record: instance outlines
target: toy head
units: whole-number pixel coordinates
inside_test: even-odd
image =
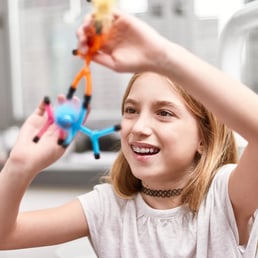
[[[114,4],[114,0],[92,0],[91,2],[93,5],[94,9],[93,14],[94,12],[95,24],[97,34],[106,33],[107,33],[110,28],[112,21],[112,9]]]
[[[79,115],[79,109],[75,104],[70,101],[65,101],[67,102],[63,103],[56,107],[55,112],[55,123],[60,127],[65,130],[66,130],[72,127],[78,121]]]

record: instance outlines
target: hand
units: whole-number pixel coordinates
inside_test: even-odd
[[[166,41],[165,39],[149,26],[135,17],[120,12],[116,12],[113,17],[114,17],[113,23],[106,41],[100,50],[94,55],[93,60],[94,61],[118,72],[132,72],[134,73],[149,70],[156,70],[159,60],[163,59],[162,55],[163,47]],[[87,42],[87,34],[92,23],[92,16],[87,16],[84,22],[78,30],[77,34],[78,40],[78,48],[81,53],[85,55],[88,49]]]
[[[35,111],[29,117],[25,122],[22,127],[18,136],[16,143],[11,152],[9,160],[18,167],[22,171],[36,173],[38,173],[61,157],[65,150],[65,149],[57,144],[58,134],[58,129],[55,124],[51,125],[41,138],[38,143],[34,143],[32,139],[38,132],[42,127],[46,121],[45,110],[43,100]],[[64,97],[59,97],[59,102],[62,102]]]

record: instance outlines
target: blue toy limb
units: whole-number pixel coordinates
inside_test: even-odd
[[[67,136],[65,140],[62,145],[65,149],[68,145],[70,145],[70,144],[75,137],[78,131],[77,130],[73,130],[72,127],[68,132]]]
[[[92,138],[94,133],[94,131],[85,126],[81,125],[80,130],[80,131],[86,135],[90,138]]]
[[[116,125],[111,127],[110,127],[100,130],[92,130],[84,126],[81,126],[81,131],[89,137],[92,143],[93,153],[94,151],[94,157],[97,159],[101,158],[100,157],[100,151],[99,142],[99,138],[105,136],[121,129],[120,125]]]
[[[114,126],[112,127],[106,128],[102,130],[98,131],[100,130],[95,130],[93,134],[93,137],[91,138],[92,142],[94,155],[96,159],[99,159],[100,157],[100,151],[99,142],[99,138],[112,133],[115,131],[115,127]]]
[[[115,126],[110,127],[100,130],[96,130],[95,133],[97,136],[99,138],[112,133],[116,131],[120,130],[120,126],[119,125],[115,125]]]
[[[94,134],[91,138],[93,151],[95,159],[99,159],[100,157],[100,152],[99,139],[98,135]]]
[[[80,112],[77,124],[81,127],[81,126],[84,122],[88,115],[89,111],[89,109],[88,109],[83,105],[85,104],[83,104]]]
[[[94,154],[95,159],[99,159],[100,157],[100,153],[99,140],[98,142],[99,137],[97,133],[99,131],[95,130],[92,130],[85,126],[81,126],[81,132],[88,136],[90,138],[92,145],[92,147]]]

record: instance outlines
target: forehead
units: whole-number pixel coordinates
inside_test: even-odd
[[[157,74],[153,73],[146,73],[144,74],[139,76],[133,83],[126,99],[130,98],[131,99],[132,98],[136,100],[149,100],[170,101],[182,103],[183,99],[174,85],[167,78]]]

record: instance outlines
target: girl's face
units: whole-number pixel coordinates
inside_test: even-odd
[[[200,147],[200,140],[198,130],[197,123],[191,112],[187,109],[182,98],[167,79],[159,75],[152,73],[145,73],[136,79],[125,101],[123,118],[122,119],[121,142],[122,150],[126,158],[135,177],[139,178],[146,184],[153,187],[165,188],[184,183],[184,181],[189,179],[189,175],[194,165],[194,158]]]

